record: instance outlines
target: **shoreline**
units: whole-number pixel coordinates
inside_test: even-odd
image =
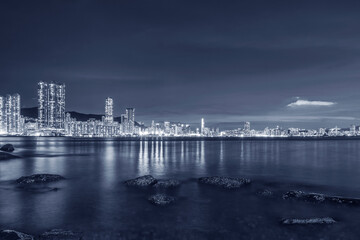
[[[190,137],[178,137],[174,136],[156,137],[149,136],[143,137],[123,137],[125,136],[117,137],[79,137],[57,136],[25,136],[3,135],[5,136],[0,136],[0,138],[15,138],[38,139],[47,139],[72,140],[79,141],[77,140],[88,141],[272,141],[276,140],[287,141],[294,141],[292,140],[301,141],[307,141],[330,140],[360,140],[360,136],[306,136],[302,137],[298,136],[292,136],[284,137],[280,136],[258,137]]]

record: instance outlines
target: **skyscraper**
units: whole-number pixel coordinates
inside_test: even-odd
[[[38,82],[38,114],[39,128],[45,128],[64,129],[65,125],[65,84],[48,83],[44,82]]]
[[[127,127],[126,125],[127,130],[126,133],[131,134],[133,134],[135,131],[135,108],[126,108],[126,118],[127,122],[126,123]]]
[[[5,120],[5,102],[4,97],[0,96],[0,133],[4,133],[6,131]]]
[[[244,125],[244,131],[249,132],[250,132],[250,122],[245,122]]]
[[[20,118],[20,95],[18,94],[15,94],[11,95],[6,95],[6,97],[5,98],[0,96],[0,130],[1,132],[11,134],[16,133],[20,133],[21,129]]]
[[[106,97],[105,106],[105,122],[108,123],[112,123],[113,121],[113,99],[109,97],[107,99]]]
[[[201,123],[200,134],[203,135],[204,135],[205,131],[205,125],[204,118],[201,118]]]

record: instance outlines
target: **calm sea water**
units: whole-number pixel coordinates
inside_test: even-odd
[[[0,144],[13,143],[16,149],[15,154],[22,158],[0,161],[0,228],[13,229],[36,235],[53,228],[61,228],[84,232],[86,239],[320,239],[359,239],[360,207],[314,204],[297,201],[282,200],[281,195],[288,190],[300,190],[352,197],[360,197],[360,140],[304,141],[266,140],[256,141],[147,141],[77,140],[61,138],[32,138],[9,137],[0,139]],[[182,181],[181,188],[165,191],[170,195],[176,197],[176,201],[173,205],[162,207],[152,205],[146,200],[151,194],[165,190],[128,188],[121,182],[125,180],[146,174],[150,174],[157,178],[175,178]],[[17,188],[13,181],[19,177],[37,173],[50,173],[63,175],[67,180],[49,184],[50,187],[59,187],[58,191],[45,192],[27,191]],[[234,191],[225,190],[198,184],[195,178],[214,175],[250,178],[254,182],[248,187]],[[283,218],[328,217],[334,217],[339,223],[325,226],[283,226],[278,222]],[[274,196],[268,197],[259,196],[256,192],[266,189],[274,191]]]

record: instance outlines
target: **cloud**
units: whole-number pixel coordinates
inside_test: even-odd
[[[331,106],[337,103],[333,102],[325,101],[311,101],[298,99],[298,100],[287,105],[289,107],[293,107],[310,106]]]

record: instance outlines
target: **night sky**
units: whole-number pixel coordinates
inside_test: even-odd
[[[1,0],[0,5],[0,95],[17,92],[22,96],[22,107],[37,106],[37,81],[65,82],[67,88],[66,110],[88,113],[104,113],[105,97],[113,97],[116,117],[127,107],[136,107],[136,120],[148,123],[153,119],[199,123],[202,116],[208,122],[223,128],[242,127],[242,121],[251,121],[253,128],[262,128],[266,125],[272,126],[317,128],[338,126],[347,127],[351,124],[360,125],[360,1],[195,1],[156,0],[134,1],[33,1]]]

